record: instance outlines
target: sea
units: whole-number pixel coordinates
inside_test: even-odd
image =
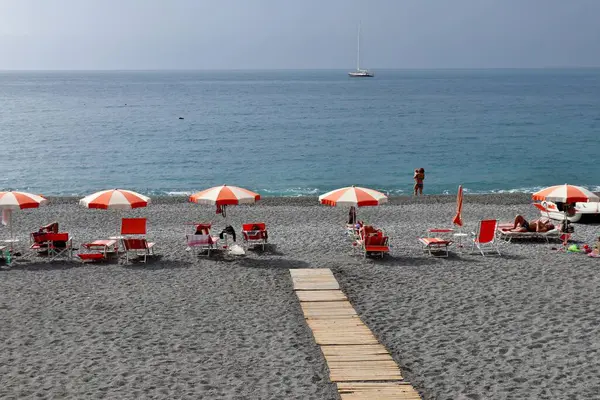
[[[85,195],[102,189],[125,188],[154,196],[187,194],[221,184],[241,186],[268,196],[314,196],[336,188],[353,185],[378,189],[390,195],[411,195],[415,168],[425,168],[424,194],[454,193],[461,183],[467,193],[531,192],[549,185],[569,183],[600,191],[600,69],[467,69],[463,70],[375,70],[375,78],[349,78],[345,70],[207,71],[0,71],[0,190],[20,190],[46,195]]]

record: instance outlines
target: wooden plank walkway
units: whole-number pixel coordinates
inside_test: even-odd
[[[381,345],[371,331],[361,320],[343,292],[339,289],[339,285],[330,269],[291,269],[290,273],[292,278],[294,290],[298,297],[307,323],[311,329],[316,342],[321,348],[329,368],[331,382],[336,383],[340,397],[344,400],[370,400],[374,399],[391,400],[414,400],[421,399],[418,393],[409,383],[404,381],[399,368],[383,345]]]

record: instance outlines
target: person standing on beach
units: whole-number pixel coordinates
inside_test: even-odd
[[[414,190],[414,194],[415,196],[419,195],[423,195],[423,182],[425,178],[425,173],[424,168],[419,168],[421,169],[415,169],[414,179],[415,181]]]

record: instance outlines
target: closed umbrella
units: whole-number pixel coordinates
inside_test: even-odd
[[[458,190],[457,197],[457,201],[456,214],[453,219],[453,224],[458,226],[461,227],[463,226],[462,214],[463,198],[463,190],[462,185],[459,185]]]

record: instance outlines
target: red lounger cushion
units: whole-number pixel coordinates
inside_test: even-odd
[[[78,257],[83,260],[97,260],[104,259],[104,254],[100,253],[84,253],[80,254],[77,254]]]
[[[374,245],[368,245],[365,247],[365,251],[368,252],[389,252],[389,248],[388,246]]]

